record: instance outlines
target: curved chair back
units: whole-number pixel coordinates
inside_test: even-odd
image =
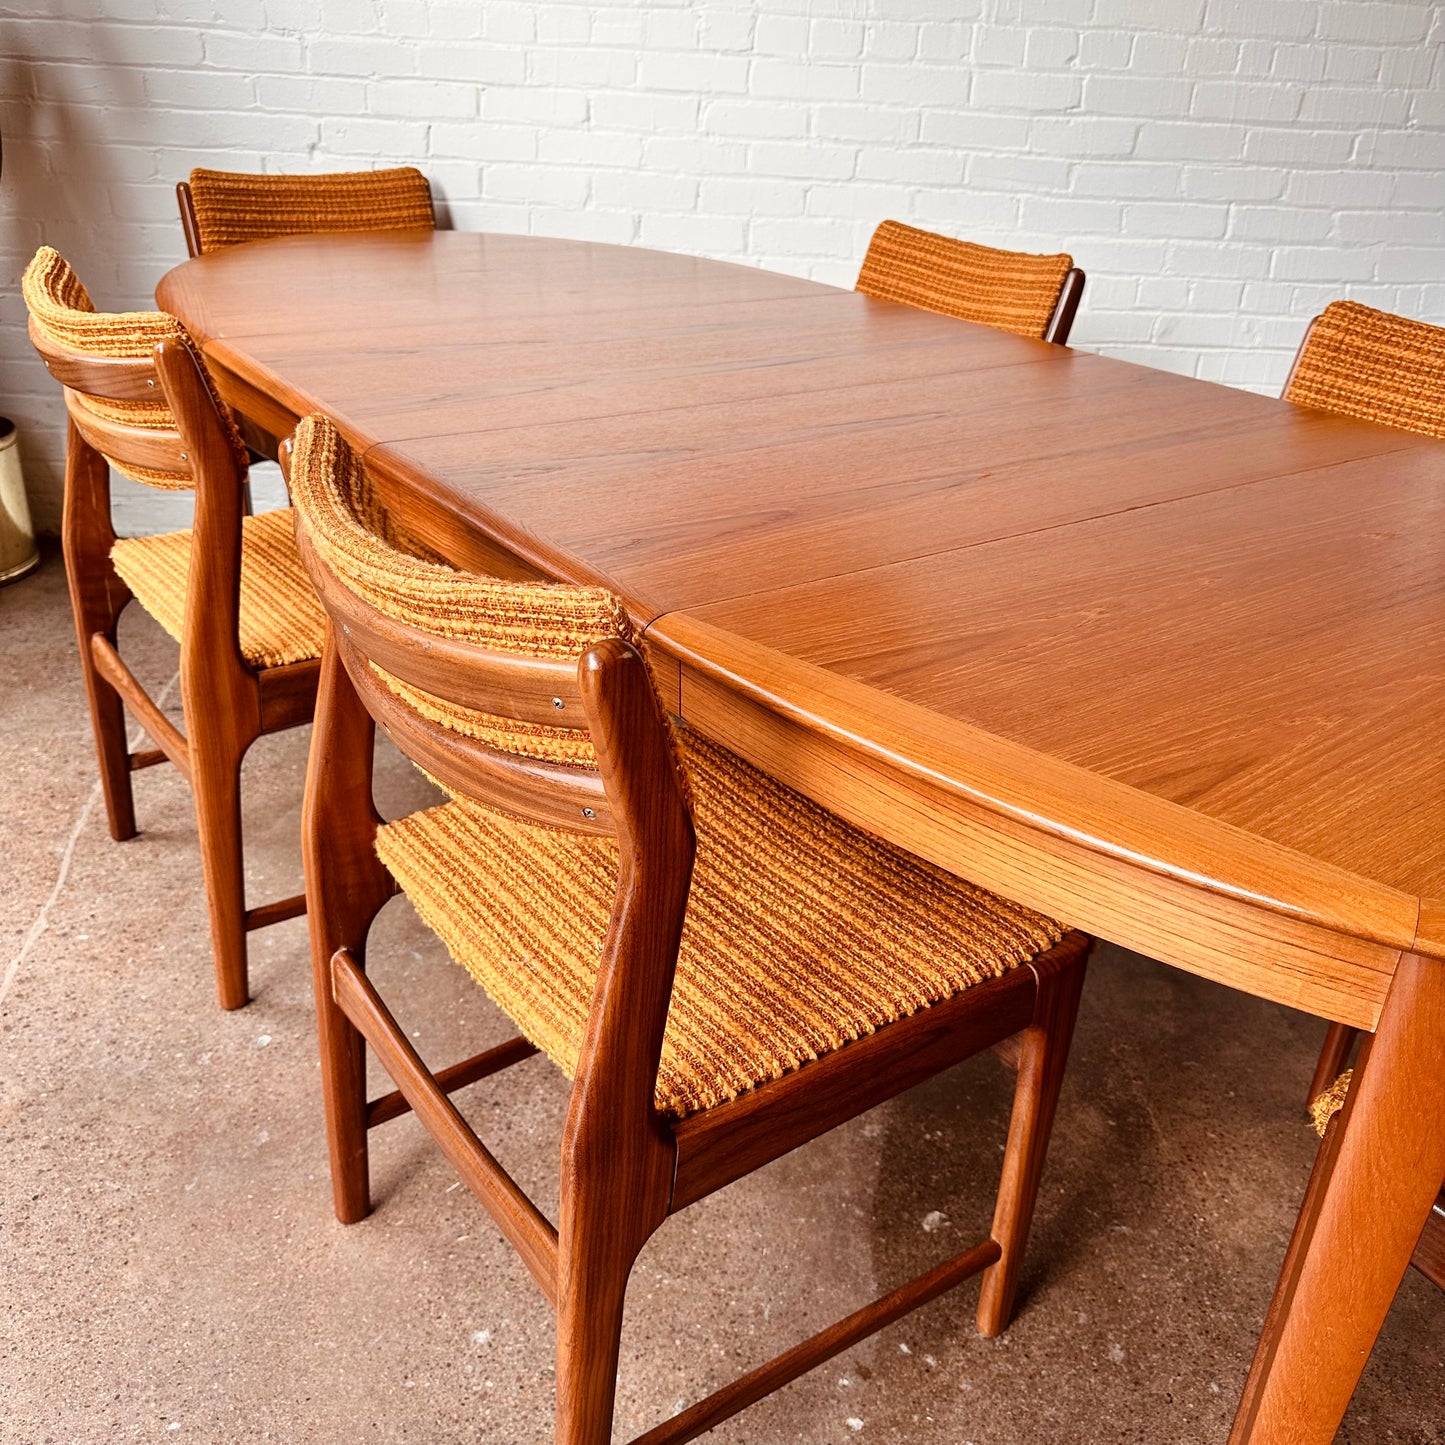
[[[304,175],[263,175],[193,169],[189,181],[177,184],[177,197],[189,252],[193,257],[239,243],[282,235],[435,229],[435,216],[427,178],[413,167],[399,167],[385,170]]]
[[[217,395],[192,340],[178,321],[162,312],[97,313],[86,290],[68,263],[53,248],[41,247],[22,276],[22,290],[29,312],[29,335],[49,371],[64,387],[68,414],[83,439],[118,470],[137,481],[165,489],[189,489],[196,484],[200,459],[206,453],[197,427],[210,428],[205,413],[234,455],[240,474],[245,472],[245,451],[228,411]],[[190,359],[198,383],[191,388],[203,405],[176,404],[158,362],[157,348],[173,356],[172,374],[185,376],[185,360]]]
[[[301,556],[331,622],[331,641],[367,711],[409,757],[453,794],[553,827],[584,833],[628,833],[613,775],[649,754],[667,757],[685,800],[682,766],[669,722],[632,638],[631,624],[619,599],[601,588],[503,581],[460,572],[402,550],[396,529],[373,499],[363,468],[329,420],[315,415],[298,426],[288,467]],[[651,715],[624,737],[599,700],[596,677],[624,659],[647,688]]]
[[[993,248],[950,238],[887,219],[874,232],[854,289],[865,294],[960,318],[1023,336],[1066,344],[1086,279],[1068,254],[1040,255]]]
[[[1347,301],[1336,301],[1311,322],[1294,363],[1283,394],[1287,401],[1436,437],[1445,437],[1445,329]]]

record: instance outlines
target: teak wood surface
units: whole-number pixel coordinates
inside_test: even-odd
[[[1438,442],[743,267],[627,248],[525,237],[444,234],[269,240],[188,262],[163,279],[157,298],[201,339],[227,397],[278,436],[309,410],[326,411],[359,449],[412,530],[458,562],[504,573],[603,581],[626,598],[688,721],[855,823],[1075,925],[1240,989],[1376,1033],[1355,1106],[1312,1187],[1235,1433],[1235,1442],[1329,1441],[1445,1173],[1445,768],[1445,450]],[[1396,1210],[1392,1229],[1355,1230],[1368,1178],[1371,1210]]]

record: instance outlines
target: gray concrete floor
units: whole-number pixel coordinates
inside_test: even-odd
[[[53,555],[33,578],[0,592],[0,776],[5,866],[0,935],[0,1442],[547,1442],[551,1423],[551,1314],[508,1248],[412,1119],[397,1120],[374,1136],[374,1214],[346,1229],[330,1213],[303,921],[275,927],[253,940],[253,1004],[229,1015],[215,1005],[190,795],[171,769],[136,777],[141,837],[116,845],[106,835],[61,569]],[[1314,1152],[1300,1106],[1323,1026],[1108,947],[1095,956],[1015,1325],[994,1343],[974,1335],[969,1284],[717,1430],[720,1443],[910,1441],[914,1445],[1191,1445],[1223,1441]],[[629,1436],[986,1230],[1009,1099],[1007,1076],[983,1056],[672,1219],[641,1256],[628,1301],[617,1434]],[[1403,1287],[1340,1439],[1351,1442],[1445,1441],[1445,1299],[1413,1273]],[[441,1064],[505,1035],[505,1023],[398,900],[380,920],[375,972],[428,1058]],[[549,1209],[565,1084],[536,1060],[461,1096],[500,1157]],[[247,766],[252,901],[294,891],[305,731],[261,741]],[[127,618],[121,635],[143,677],[161,688],[175,672],[175,650],[144,617]],[[378,785],[391,812],[426,801],[428,787],[396,754],[385,755]]]

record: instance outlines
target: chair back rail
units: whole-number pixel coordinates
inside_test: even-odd
[[[447,638],[386,614],[343,584],[317,559],[303,528],[298,535],[298,545],[312,575],[316,593],[341,632],[365,657],[408,685],[472,709],[548,727],[586,726],[575,659],[537,657],[495,651],[464,640]]]
[[[399,682],[451,704],[501,719],[558,728],[560,717],[579,731],[588,727],[576,661],[502,653],[463,640],[441,637],[385,614],[340,581],[319,556],[304,527],[298,527],[298,551],[328,616],[338,654],[364,706],[400,750],[453,793],[545,825],[588,834],[616,834],[617,824],[600,774],[594,769],[521,756],[494,747],[429,718],[400,698],[376,672],[377,667]]]
[[[223,172],[198,167],[177,188],[177,200],[188,249],[193,258],[231,245],[285,235],[435,229],[435,208],[427,178],[412,166],[366,171],[304,174]]]
[[[154,402],[161,399],[160,386],[153,358],[136,359],[102,356],[66,348],[40,327],[32,316],[28,323],[29,338],[52,376],[66,388],[108,400]]]
[[[454,794],[546,826],[590,834],[616,834],[617,826],[600,774],[586,768],[550,763],[509,754],[427,718],[401,699],[376,675],[364,653],[333,632],[338,654],[364,706],[385,733],[405,755]]]
[[[103,455],[124,467],[140,468],[183,476],[194,471],[190,449],[178,430],[137,427],[103,416],[85,403],[86,394],[67,387],[65,394],[67,410],[85,441]]]

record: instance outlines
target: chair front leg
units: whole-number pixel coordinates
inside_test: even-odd
[[[109,516],[109,465],[69,422],[62,531],[63,553],[77,639],[79,660],[86,690],[111,838],[121,842],[137,834],[124,707],[120,695],[96,669],[89,639],[98,632],[114,644],[118,619],[131,594],[114,569],[109,552],[116,539]]]
[[[555,1445],[609,1445],[611,1439],[625,1294],[633,1263],[655,1226],[653,1207],[625,1187],[623,1179],[602,1176],[570,1185],[564,1170],[558,1241],[556,1400]]]
[[[1000,1258],[984,1273],[976,1324],[981,1335],[992,1338],[1003,1331],[1012,1319],[1019,1274],[1029,1233],[1082,992],[1089,944],[1080,938],[1078,949],[1057,966],[1037,967],[1038,991],[1033,1024],[1020,1035],[1021,1051],[1010,1126],[991,1235],[1001,1248]]]
[[[225,1010],[239,1009],[249,1001],[240,782],[240,767],[251,738],[234,733],[220,709],[202,707],[186,709],[193,790],[219,1000]]]

